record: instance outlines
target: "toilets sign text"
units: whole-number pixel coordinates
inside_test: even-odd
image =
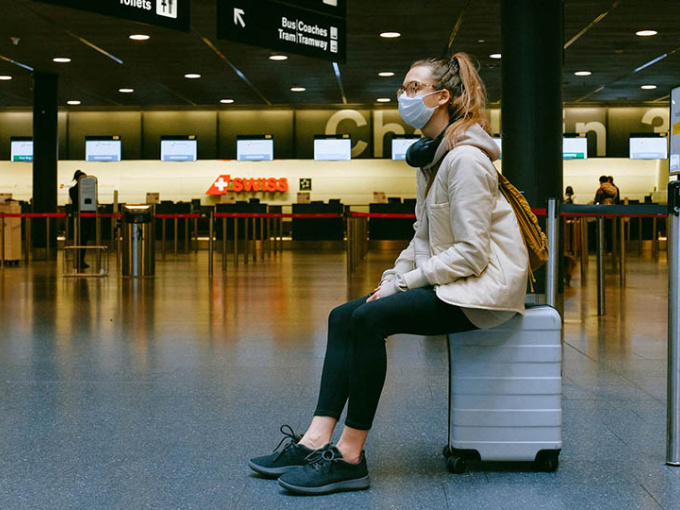
[[[190,26],[190,0],[36,0],[37,2],[53,4],[72,8],[160,26],[188,31]]]

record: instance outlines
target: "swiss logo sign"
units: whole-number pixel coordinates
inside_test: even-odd
[[[288,191],[288,182],[287,178],[244,178],[240,177],[234,178],[228,175],[221,175],[217,178],[206,192],[207,195],[223,195],[229,192],[239,193],[250,192],[284,192]]]

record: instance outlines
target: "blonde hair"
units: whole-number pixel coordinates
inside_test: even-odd
[[[439,89],[447,89],[451,95],[451,100],[448,106],[449,119],[454,122],[448,127],[445,137],[448,148],[453,148],[466,131],[474,124],[479,124],[485,131],[489,132],[488,122],[485,115],[486,97],[486,88],[470,56],[465,53],[456,53],[449,59],[439,59],[433,58],[420,60],[413,63],[411,67],[429,67],[435,81],[434,85]]]

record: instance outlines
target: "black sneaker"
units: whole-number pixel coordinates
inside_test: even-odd
[[[370,479],[367,468],[365,456],[363,450],[358,463],[352,463],[344,460],[342,455],[336,447],[329,444],[309,458],[309,464],[290,471],[277,480],[281,486],[287,490],[296,493],[310,495],[319,495],[345,491],[364,490],[370,488]]]
[[[293,469],[306,465],[309,462],[305,459],[316,451],[296,443],[303,437],[296,434],[289,425],[282,425],[280,430],[284,437],[271,455],[253,458],[249,462],[249,467],[258,473],[265,476],[275,478]],[[279,449],[283,444],[283,448]]]

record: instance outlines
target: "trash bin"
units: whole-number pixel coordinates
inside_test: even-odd
[[[122,215],[123,221],[123,262],[122,266],[123,276],[130,277],[145,277],[154,276],[155,270],[154,237],[153,227],[154,205],[131,205],[123,207]]]

